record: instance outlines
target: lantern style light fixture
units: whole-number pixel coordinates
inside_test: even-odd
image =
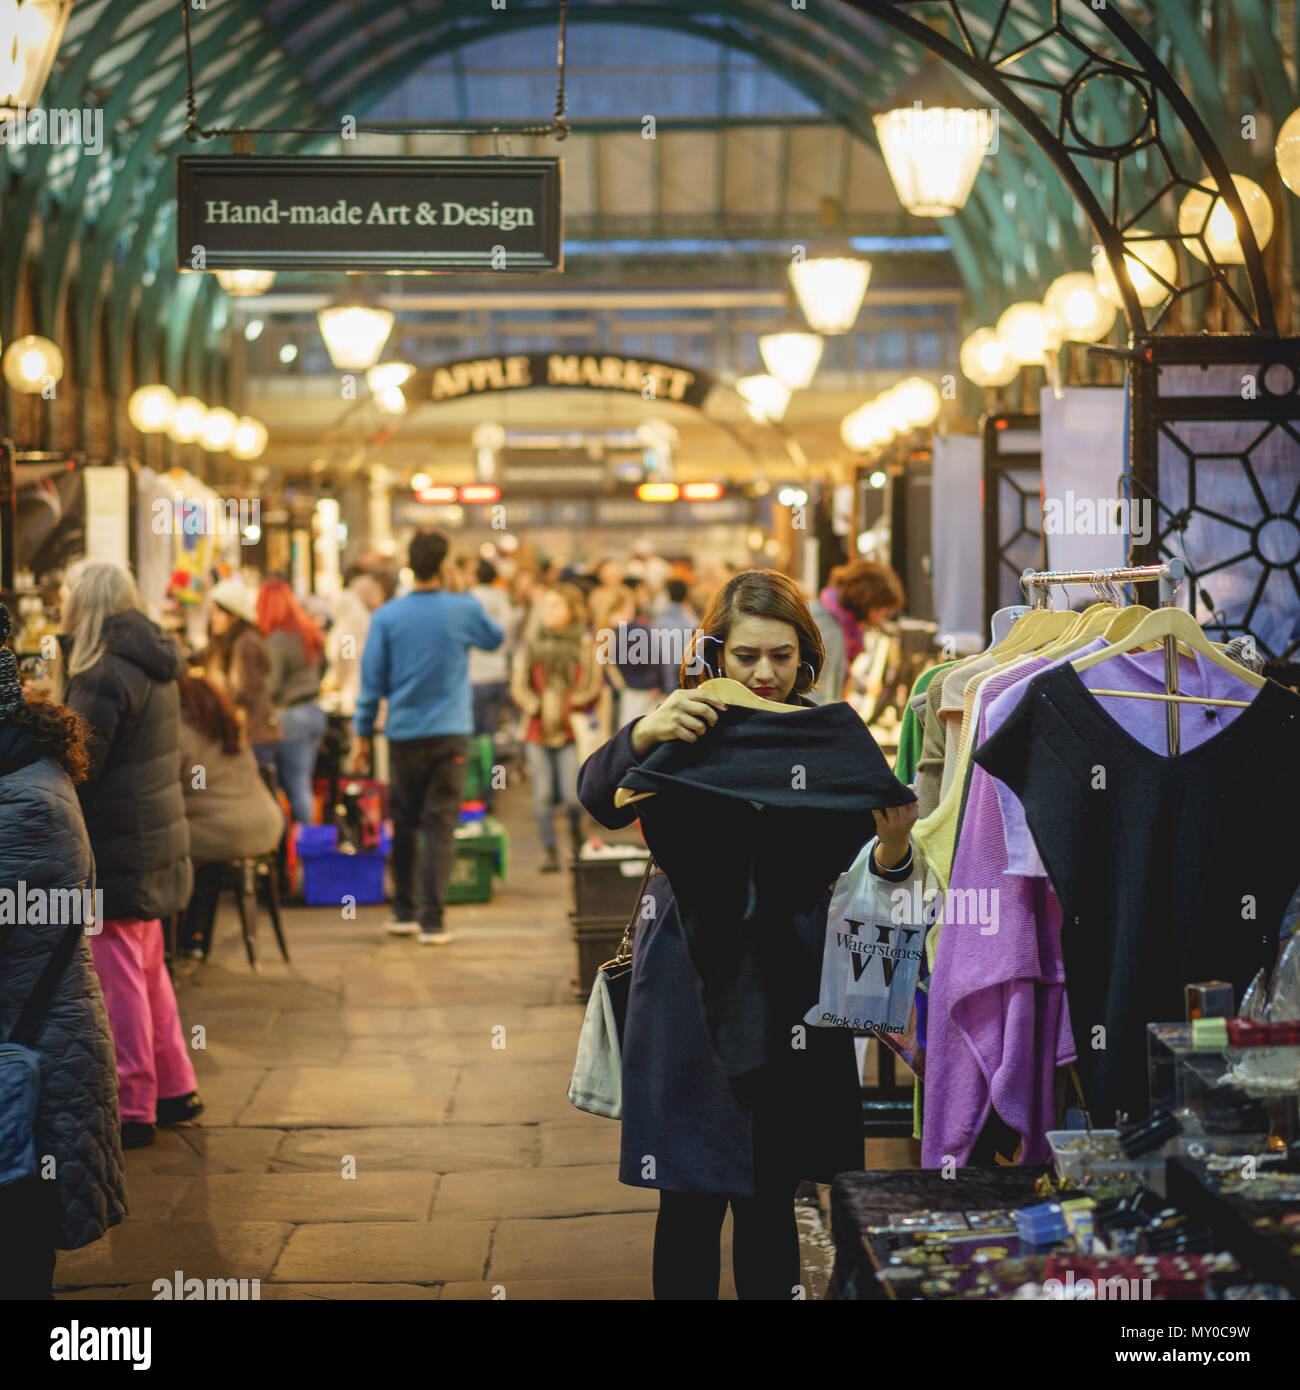
[[[242,268],[236,269],[217,270],[216,275],[218,283],[222,289],[232,296],[239,297],[257,296],[267,292],[275,282],[275,272],[255,269]]]
[[[870,401],[859,407],[844,418],[841,424],[841,437],[846,446],[854,452],[865,452],[875,447],[889,442],[895,434],[894,427],[886,420],[876,401]]]
[[[28,335],[14,340],[4,352],[2,363],[4,377],[12,389],[23,394],[41,394],[47,383],[56,383],[62,379],[64,371],[64,360],[59,348],[48,339],[35,335]]]
[[[993,127],[987,111],[952,107],[923,107],[919,101],[911,106],[899,107],[875,116],[873,121],[886,166],[900,202],[912,215],[926,217],[952,216],[965,205],[991,142]]]
[[[404,392],[399,385],[390,385],[372,393],[372,398],[377,408],[383,413],[389,415],[401,415],[406,413],[408,405]]]
[[[198,438],[207,414],[207,408],[200,399],[190,396],[178,398],[171,422],[165,431],[175,443],[186,444],[195,442]]]
[[[753,420],[758,423],[779,421],[783,418],[792,394],[791,389],[774,376],[761,374],[739,378],[735,384],[736,390],[745,402],[747,410]]]
[[[1282,123],[1275,146],[1275,159],[1280,176],[1287,187],[1293,194],[1300,196],[1300,108],[1298,108]]]
[[[217,407],[208,411],[200,428],[197,441],[202,449],[209,452],[217,453],[226,451],[234,441],[240,420],[228,408]]]
[[[970,92],[945,65],[928,55],[917,72],[895,89],[886,108],[872,116],[882,155],[899,201],[914,216],[939,217],[955,215],[965,204],[997,129],[995,115],[975,105]]]
[[[366,381],[371,392],[377,394],[389,388],[398,387],[415,373],[415,366],[409,362],[391,361],[378,363],[369,368],[366,373]]]
[[[145,434],[163,433],[167,430],[175,414],[177,403],[174,393],[163,384],[152,384],[137,388],[128,400],[128,416],[133,427]]]
[[[0,0],[0,121],[15,119],[22,113],[39,105],[72,8],[72,0]]]
[[[887,422],[895,434],[905,433],[912,428],[909,412],[903,399],[895,386],[881,393],[874,403],[879,410],[883,419]]]
[[[794,330],[766,334],[759,337],[758,344],[763,363],[769,373],[793,391],[806,388],[812,381],[823,353],[823,339],[815,333]]]
[[[364,372],[378,363],[393,326],[394,316],[391,311],[367,304],[361,297],[359,288],[354,288],[347,298],[318,312],[318,323],[332,363],[337,370],[351,372]]]
[[[1179,207],[1179,231],[1184,234],[1184,246],[1196,258],[1208,264],[1207,247],[1215,262],[1222,264],[1244,264],[1245,256],[1234,215],[1223,200],[1206,189],[1192,188]],[[1271,239],[1274,223],[1273,205],[1264,189],[1246,176],[1233,174],[1232,179],[1258,246],[1261,252]]]
[[[1014,380],[1020,365],[1011,354],[1006,344],[994,329],[982,326],[963,340],[959,353],[959,361],[963,374],[977,386],[994,387],[1005,385]]]
[[[924,427],[934,423],[940,413],[942,403],[939,391],[932,383],[919,376],[913,376],[900,381],[891,391],[910,428]]]
[[[262,455],[269,441],[269,432],[262,422],[252,417],[245,416],[238,419],[229,450],[234,458],[244,461],[253,461]]]
[[[1072,272],[1059,277],[1048,287],[1043,303],[1050,332],[1059,340],[1086,343],[1097,343],[1108,334],[1115,321],[1118,308],[1102,295],[1092,272]]]
[[[1161,303],[1170,293],[1177,280],[1177,255],[1170,241],[1152,237],[1138,227],[1125,234],[1125,241],[1131,248],[1124,252],[1124,263],[1140,304],[1144,307],[1153,307]],[[1104,254],[1096,259],[1094,274],[1100,294],[1117,307],[1122,307],[1122,297],[1109,260]]]
[[[830,198],[823,198],[821,204],[822,233],[803,258],[792,263],[788,273],[803,315],[814,333],[827,335],[847,332],[855,323],[870,280],[871,263],[856,252],[844,238],[832,235],[839,216],[838,202]]]
[[[1010,306],[1000,317],[997,323],[997,332],[1015,363],[1019,365],[1044,364],[1048,352],[1060,345],[1048,323],[1046,312],[1041,304],[1030,301],[1021,301]]]

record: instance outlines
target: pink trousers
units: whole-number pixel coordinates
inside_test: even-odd
[[[94,967],[99,978],[116,1048],[121,1120],[155,1123],[157,1099],[185,1096],[198,1088],[185,1043],[172,984],[164,963],[163,931],[160,920],[123,919],[103,922],[101,932],[91,938]]]

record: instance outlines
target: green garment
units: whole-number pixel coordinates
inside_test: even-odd
[[[922,748],[923,724],[911,708],[910,701],[912,697],[925,692],[936,675],[956,665],[955,660],[930,667],[919,676],[909,695],[909,701],[904,713],[900,729],[898,749],[894,766],[894,776],[905,785],[910,785],[915,781],[917,766]]]

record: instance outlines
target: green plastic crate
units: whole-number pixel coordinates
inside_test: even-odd
[[[492,896],[492,881],[496,863],[496,849],[477,842],[458,842],[447,894],[447,903],[488,903]]]
[[[507,852],[507,838],[502,831],[470,837],[458,837],[455,841],[455,854],[447,895],[448,904],[491,902],[493,875],[504,878]]]
[[[472,736],[467,757],[463,801],[481,801],[491,785],[493,762],[493,740],[489,735]]]

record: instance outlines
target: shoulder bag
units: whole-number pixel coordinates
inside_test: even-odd
[[[622,1102],[621,1067],[621,1041],[625,1025],[632,972],[632,943],[634,928],[641,911],[647,885],[656,869],[651,855],[647,863],[633,909],[615,957],[598,968],[582,1026],[568,1098],[579,1109],[609,1118],[621,1119]]]

